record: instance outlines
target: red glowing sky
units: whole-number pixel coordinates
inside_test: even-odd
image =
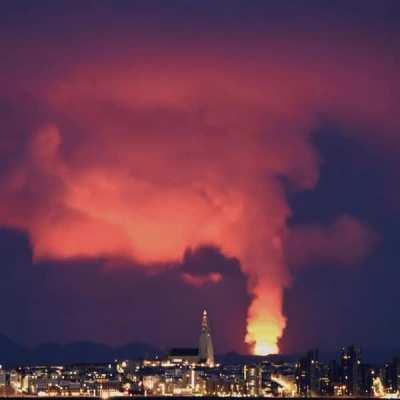
[[[179,263],[187,249],[207,245],[218,247],[225,256],[237,258],[248,281],[247,288],[251,301],[247,314],[247,334],[243,339],[259,353],[275,352],[286,323],[283,307],[283,292],[293,283],[289,265],[305,269],[309,263],[327,261],[348,267],[361,262],[378,246],[381,239],[367,223],[352,215],[335,215],[331,224],[302,224],[292,227],[287,224],[292,212],[285,190],[305,191],[314,189],[318,183],[322,160],[313,140],[313,133],[325,120],[334,120],[349,128],[349,135],[378,152],[398,153],[398,129],[399,81],[393,43],[385,42],[385,35],[367,31],[362,35],[346,26],[312,34],[294,32],[294,24],[286,33],[273,25],[255,34],[232,32],[231,38],[223,38],[211,30],[193,39],[151,34],[141,25],[103,28],[93,20],[80,34],[48,36],[38,32],[28,38],[9,29],[2,41],[3,52],[15,48],[0,67],[3,98],[12,110],[3,128],[0,155],[6,162],[2,174],[0,220],[1,225],[26,231],[31,239],[35,261],[106,257],[122,257],[151,270],[162,270],[172,263]],[[225,279],[221,273],[211,272],[201,276],[183,275],[184,283],[199,288],[208,284],[217,285]]]

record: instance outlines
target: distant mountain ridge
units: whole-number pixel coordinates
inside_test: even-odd
[[[21,345],[15,342],[7,336],[0,334],[0,364],[9,367],[20,365],[37,365],[42,364],[49,365],[83,363],[106,363],[114,360],[151,358],[164,356],[166,352],[159,348],[143,342],[134,342],[119,346],[111,346],[101,343],[89,341],[80,341],[63,344],[52,342],[44,343],[32,349]],[[300,354],[258,356],[252,355],[245,355],[234,352],[230,352],[225,354],[216,355],[217,362],[224,364],[255,364],[264,361],[270,361],[274,363],[291,362],[297,361],[301,356]],[[400,349],[381,349],[371,348],[367,353],[365,359],[371,362],[381,362],[390,360],[395,355],[400,355]],[[334,352],[322,355],[321,359],[327,361],[331,359],[337,359],[339,352]]]
[[[51,342],[42,344],[32,349],[20,345],[4,335],[0,334],[0,364],[8,366],[12,366],[20,364],[61,364],[84,363],[99,363],[108,362],[117,359],[136,359],[149,358],[161,355],[163,352],[158,348],[142,342],[134,342],[121,346],[114,347],[105,344],[88,341],[81,341],[64,344]]]
[[[27,355],[27,349],[20,345],[16,343],[6,336],[0,333],[0,364],[19,363],[24,361]]]
[[[115,347],[100,343],[89,341],[81,341],[64,344],[53,342],[43,343],[32,349],[19,345],[6,336],[0,334],[0,364],[8,366],[37,364],[36,365],[42,364],[49,365],[83,363],[105,363],[117,359],[139,359],[159,357],[164,356],[166,352],[145,342],[134,342],[124,345]],[[292,361],[296,359],[295,356],[272,355],[268,356],[261,356],[243,355],[235,352],[231,352],[226,354],[217,356],[217,361],[226,364],[258,363],[264,360],[277,361]]]

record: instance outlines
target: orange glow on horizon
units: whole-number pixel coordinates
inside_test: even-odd
[[[259,317],[250,315],[249,317],[247,329],[246,342],[250,345],[252,353],[255,355],[262,355],[275,354],[279,353],[278,341],[286,324],[285,320],[279,313],[280,308],[270,309],[269,313],[263,310],[268,310],[261,304],[257,304],[257,300],[250,307],[250,312],[255,309],[261,313]],[[274,314],[276,314],[276,319],[272,318]]]
[[[286,184],[299,191],[314,188],[319,178],[320,158],[312,136],[322,111],[333,117],[341,116],[368,124],[370,114],[375,112],[372,121],[385,119],[387,106],[376,80],[368,77],[382,76],[383,58],[354,53],[353,46],[345,63],[341,57],[337,75],[333,68],[338,62],[337,52],[321,57],[298,58],[298,41],[291,38],[286,47],[262,40],[254,53],[232,55],[232,59],[193,47],[155,51],[149,60],[129,44],[130,51],[95,63],[91,53],[87,60],[80,51],[74,56],[60,58],[64,63],[68,58],[73,65],[61,65],[59,74],[51,73],[45,79],[28,63],[34,82],[40,89],[31,88],[33,99],[43,111],[29,134],[31,140],[25,147],[18,142],[17,149],[23,148],[27,160],[20,164],[18,156],[4,174],[5,183],[1,187],[0,223],[25,230],[30,234],[35,259],[113,256],[127,257],[145,268],[164,267],[172,262],[179,262],[187,249],[210,244],[219,248],[224,255],[238,258],[242,272],[249,279],[247,288],[251,303],[248,310],[246,343],[259,355],[279,352],[278,345],[286,324],[282,306],[283,290],[291,285],[291,274],[284,254],[291,211],[288,203]],[[326,227],[314,229],[305,236],[302,231],[294,259],[315,257],[315,243],[322,243],[319,258],[335,253],[344,232],[363,233],[365,228],[347,220],[326,236]],[[183,275],[181,279],[193,286],[224,283],[224,276],[212,273],[204,277]],[[363,254],[370,246],[363,235],[358,235],[357,246],[349,246],[349,253]],[[313,42],[305,47],[317,55],[323,54]],[[371,64],[360,74],[359,65],[363,59]],[[372,107],[365,100],[372,97],[381,108]],[[40,60],[37,71],[42,71],[44,63]],[[320,76],[329,76],[322,86]],[[371,96],[362,95],[366,86]],[[21,78],[15,82],[31,82]],[[103,55],[102,38],[99,49]]]
[[[264,356],[272,354],[276,354],[280,351],[279,350],[277,346],[264,341],[260,341],[255,344],[255,345],[253,349],[253,354],[256,355]]]

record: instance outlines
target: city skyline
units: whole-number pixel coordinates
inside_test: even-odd
[[[199,347],[210,365],[215,355],[233,352],[246,355],[302,354],[315,347],[329,355],[351,342],[378,356],[395,355],[400,347],[400,319],[395,306],[400,301],[399,190],[400,123],[398,117],[400,101],[400,6],[398,1],[261,0],[201,1],[170,0],[92,1],[3,0],[0,5],[0,219],[0,304],[4,305],[0,326],[0,342],[24,352],[48,344],[91,342],[115,349],[133,343],[145,343],[150,349],[193,348],[193,338],[198,338],[198,320],[203,310],[209,311],[212,340],[206,315]]]
[[[300,357],[272,354],[264,356],[248,356],[232,353],[215,357],[208,312],[204,309],[199,320],[199,338],[197,347],[175,347],[163,352],[142,344],[132,344],[118,350],[105,349],[103,345],[88,342],[68,345],[63,349],[55,344],[43,345],[30,355],[22,352],[15,354],[15,359],[9,358],[11,353],[5,354],[0,341],[0,353],[3,363],[0,367],[0,396],[15,397],[80,397],[97,399],[143,397],[200,397],[323,398],[400,398],[400,361],[399,352],[389,360],[382,362],[372,362],[365,359],[363,351],[356,345],[343,346],[337,356],[327,359],[320,358],[319,349],[315,348]]]
[[[15,397],[27,396],[52,397],[65,397],[76,396],[93,398],[140,397],[214,397],[335,398],[400,398],[400,357],[395,357],[383,363],[372,363],[365,360],[363,352],[359,347],[352,345],[341,348],[337,356],[327,361],[320,358],[318,349],[312,349],[296,360],[277,355],[263,356],[221,356],[214,359],[207,313],[205,310],[202,315],[199,344],[197,348],[172,348],[167,354],[148,356],[131,356],[125,358],[121,352],[114,360],[109,359],[81,361],[65,360],[36,362],[25,360],[17,364],[0,365],[0,395]]]

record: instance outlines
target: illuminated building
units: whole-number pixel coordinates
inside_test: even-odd
[[[0,369],[0,387],[6,385],[6,371],[4,371],[1,367]]]
[[[261,392],[262,380],[262,368],[258,366],[250,366],[244,365],[243,370],[243,377],[245,384],[245,390],[247,395],[254,396],[259,396]]]
[[[198,362],[199,358],[199,352],[197,348],[174,348],[172,349],[171,349],[168,355],[168,359],[171,363],[178,364],[194,364]]]
[[[15,391],[17,391],[21,384],[21,375],[16,371],[15,370],[11,370],[9,379],[11,388]]]
[[[208,321],[207,312],[205,309],[203,312],[201,327],[201,332],[199,340],[199,359],[200,363],[204,363],[210,366],[214,366],[214,353],[211,335]]]
[[[207,313],[205,309],[202,314],[201,331],[199,341],[199,348],[175,348],[171,349],[167,357],[167,361],[173,364],[205,364],[208,366],[214,366],[214,353],[211,335],[208,320]]]
[[[384,369],[384,383],[386,388],[389,393],[395,393],[399,391],[400,389],[400,358],[396,357],[392,360],[392,362],[385,364]]]
[[[318,350],[312,350],[307,353],[305,357],[300,360],[297,365],[296,378],[297,390],[299,395],[305,396],[309,396],[314,395],[320,392],[320,379],[321,375],[319,359]]]
[[[342,383],[345,387],[346,393],[344,394],[352,396],[360,394],[361,390],[361,350],[354,346],[350,346],[342,349],[341,356],[341,377]]]
[[[23,377],[21,386],[22,388],[22,392],[30,394],[35,394],[37,393],[37,389],[36,380],[37,380],[35,375],[27,374]]]
[[[331,377],[330,364],[324,364],[320,363],[320,394],[323,395],[333,395],[333,387]]]
[[[373,390],[373,386],[375,375],[375,367],[374,369],[371,365],[365,364],[361,364],[360,367],[360,393],[364,396],[368,396],[372,394]]]

